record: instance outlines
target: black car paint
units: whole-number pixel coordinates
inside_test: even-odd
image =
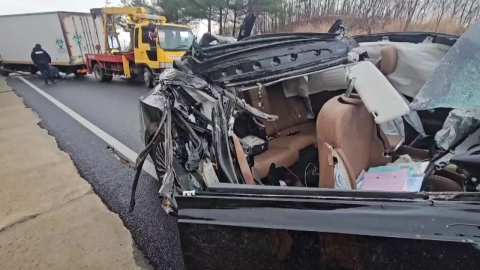
[[[183,61],[193,73],[208,77],[216,84],[223,85],[227,83],[231,86],[239,86],[253,84],[261,82],[266,82],[283,77],[307,73],[346,63],[349,46],[344,40],[330,39],[297,39],[296,37],[291,40],[286,40],[261,44],[255,43],[250,47],[239,49],[216,56],[212,57],[205,61],[198,63],[190,56],[184,57]],[[243,42],[238,42],[236,46],[240,46]]]
[[[239,184],[223,184],[209,187],[206,192],[198,192],[193,196],[175,196],[178,207],[178,223],[186,269],[476,269],[480,263],[480,198],[478,194],[384,193],[378,192],[341,191],[307,188],[251,186]],[[421,43],[430,35],[432,42],[451,46],[458,37],[433,33],[387,33],[353,37],[359,42],[375,42],[387,39],[393,42]],[[151,121],[159,118],[151,107],[142,103],[143,112],[148,112]],[[148,127],[149,121],[144,126]]]
[[[480,202],[432,201],[419,199],[383,200],[356,199],[342,198],[315,196],[258,195],[246,194],[238,194],[232,189],[230,193],[217,193],[177,198],[180,208],[178,221],[183,254],[187,269],[475,269],[480,261],[479,255],[480,227]],[[263,187],[273,193],[280,188]],[[220,188],[224,192],[228,192],[227,188]]]

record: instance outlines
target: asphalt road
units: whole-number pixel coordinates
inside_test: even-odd
[[[107,144],[101,139],[42,96],[18,78],[9,78],[7,82],[19,96],[23,98],[26,105],[37,113],[41,119],[40,126],[48,130],[51,135],[55,137],[60,148],[70,155],[79,172],[93,187],[95,192],[99,195],[110,210],[120,215],[125,225],[131,232],[137,247],[156,269],[184,269],[177,228],[176,219],[165,214],[160,205],[160,201],[157,195],[159,187],[158,182],[148,174],[142,173],[137,191],[135,212],[130,214],[128,210],[131,188],[134,175],[133,169],[127,167],[117,160],[113,154],[107,150]],[[65,82],[59,82],[54,85],[44,85],[42,80],[34,78],[28,80],[44,91],[137,153],[143,149],[143,144],[140,138],[138,106],[139,97],[149,90],[141,83],[133,84],[116,78],[110,83],[97,83],[93,77],[88,76],[80,79],[66,78]]]

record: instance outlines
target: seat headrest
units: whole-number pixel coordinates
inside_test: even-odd
[[[386,76],[393,73],[396,69],[398,62],[398,55],[397,50],[395,46],[389,45],[390,46],[385,46],[381,48],[381,58],[377,61],[376,65],[379,70]]]
[[[340,95],[330,99],[330,100],[325,103],[319,113],[317,120],[317,136],[321,141],[330,145],[335,148],[340,146],[337,141],[339,140],[338,130],[343,130],[343,125],[350,120],[350,118],[354,116],[362,122],[371,122],[373,125],[373,117],[365,107],[360,99],[351,98]],[[320,132],[318,129],[320,124],[322,128]],[[340,135],[341,138],[344,135]]]
[[[340,95],[342,96],[339,96],[339,101],[340,101],[347,104],[358,105],[363,104],[362,99],[361,101],[360,97],[356,98],[351,96],[352,97],[348,97],[344,95]]]

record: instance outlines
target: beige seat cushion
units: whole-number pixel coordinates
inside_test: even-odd
[[[268,176],[269,169],[272,163],[274,163],[278,166],[282,166],[289,167],[293,165],[299,159],[299,154],[297,150],[291,149],[270,149],[265,152],[255,157],[254,162],[254,166],[258,173],[261,178],[264,178]]]
[[[393,135],[385,134],[386,139],[388,142],[391,149],[398,149],[398,148],[402,143],[403,145],[404,140],[404,136],[400,135]]]
[[[244,153],[240,142],[238,138],[234,133],[232,137],[234,144],[234,146],[235,152],[240,169],[241,172],[246,184],[256,185],[254,180],[253,175],[248,164],[245,153]]]
[[[269,141],[269,149],[265,152],[255,157],[255,162],[254,166],[261,178],[267,177],[270,166],[273,162],[278,166],[290,167],[298,161],[300,151],[312,145],[316,145],[316,130],[315,123],[311,122],[307,117],[308,112],[303,101],[300,97],[296,97],[286,98],[281,84],[277,84],[266,88],[262,93],[261,100],[262,105],[259,104],[260,100],[258,94],[258,90],[251,90],[244,93],[247,102],[256,108],[267,113],[276,115],[280,118],[274,122],[263,121],[268,135],[274,137],[278,134],[280,136]],[[287,134],[291,134],[297,132],[299,133],[288,137]]]
[[[296,135],[307,135],[309,136],[316,135],[316,126],[315,122],[311,121],[306,123],[300,124],[284,129],[279,132],[282,135],[286,135],[289,133],[300,132]]]
[[[342,96],[338,96],[331,99],[323,106],[318,116],[317,123],[317,135],[319,154],[320,177],[319,186],[326,188],[335,188],[334,173],[334,164],[332,160],[331,152],[326,145],[327,144],[337,151],[346,169],[351,186],[356,190],[356,179],[362,170],[367,170],[369,167],[387,165],[392,159],[384,156],[384,148],[382,142],[377,136],[377,127],[374,122],[372,114],[370,114],[360,99],[347,98]]]
[[[431,175],[424,180],[422,187],[425,190],[431,192],[442,192],[446,191],[455,192],[462,192],[463,190],[462,186],[457,183],[454,181],[445,177],[437,175]]]
[[[308,136],[299,135],[295,135],[293,136],[285,136],[279,137],[274,139],[269,142],[269,149],[285,149],[285,148],[294,150],[299,151],[309,146],[314,144],[312,137]]]
[[[381,48],[381,58],[377,61],[376,65],[382,73],[386,76],[393,73],[396,70],[398,62],[398,56],[397,49],[393,46],[385,46]]]
[[[353,189],[356,189],[356,179],[362,170],[367,170],[371,167],[387,165],[392,159],[383,155],[384,147],[378,136],[386,137],[380,130],[377,135],[377,129],[372,116],[367,110],[361,101],[350,98],[340,97],[336,97],[327,102],[320,112],[317,121],[318,149],[319,153],[320,173],[319,187],[326,188],[335,188],[334,170],[334,166],[331,149],[327,147],[327,144],[331,146],[340,157],[346,170],[348,179]],[[424,180],[423,188],[429,191],[433,191],[437,192],[441,191],[462,192],[463,178],[454,173],[445,171],[440,171],[435,175],[431,175]],[[420,156],[428,153],[428,151],[410,148],[402,146],[397,152],[408,152],[412,156]],[[394,137],[390,137],[389,140],[392,146],[399,143]]]
[[[315,126],[316,123],[310,122],[308,123],[302,124],[288,128],[279,132],[281,136],[273,139],[269,142],[269,148],[273,149],[284,148],[291,148],[299,151],[308,147],[312,145],[317,145]],[[290,134],[295,134],[296,135],[288,136],[286,135]]]
[[[274,135],[278,132],[284,131],[296,126],[311,122],[307,117],[308,113],[304,103],[301,98],[297,96],[289,98],[286,98],[281,84],[277,84],[268,87],[262,93],[261,100],[259,99],[258,90],[252,90],[244,92],[247,102],[256,108],[267,113],[277,115],[279,119],[274,122],[268,121],[263,121],[268,135],[270,136]],[[262,104],[260,107],[260,100]]]

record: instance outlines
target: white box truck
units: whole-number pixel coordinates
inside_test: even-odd
[[[85,54],[99,53],[104,50],[105,44],[103,22],[100,17],[94,20],[92,15],[89,13],[67,12],[59,11],[55,12],[10,15],[0,16],[0,58],[3,64],[4,70],[0,69],[0,75],[8,76],[9,72],[4,69],[36,73],[37,70],[32,61],[30,55],[35,44],[40,44],[44,50],[48,51],[52,61],[51,65],[58,67],[61,73],[80,75],[86,74]]]

